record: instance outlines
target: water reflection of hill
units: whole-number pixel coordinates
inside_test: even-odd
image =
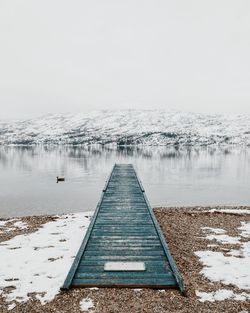
[[[33,169],[36,162],[38,167],[48,167],[47,162],[51,164],[56,163],[70,162],[88,168],[88,164],[98,163],[98,159],[114,159],[115,162],[119,162],[119,159],[126,159],[133,158],[161,160],[168,159],[182,159],[195,161],[217,156],[221,159],[231,155],[239,154],[248,161],[249,155],[249,149],[245,148],[211,147],[173,147],[127,146],[119,146],[117,147],[97,145],[91,146],[26,146],[14,147],[4,146],[0,147],[0,165],[4,167],[20,167],[28,171]]]

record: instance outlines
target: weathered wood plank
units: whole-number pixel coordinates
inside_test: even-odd
[[[163,249],[151,250],[153,249],[148,250],[140,249],[132,249],[134,250],[127,248],[129,249],[123,250],[114,249],[116,250],[109,249],[111,250],[106,249],[102,249],[95,251],[86,249],[85,251],[85,255],[86,257],[91,256],[101,256],[106,255],[111,257],[112,256],[118,256],[116,257],[124,256],[128,257],[133,256],[164,256],[164,251],[161,250]]]
[[[83,258],[85,260],[92,260],[94,263],[96,259],[97,260],[103,260],[107,261],[112,260],[130,261],[139,260],[145,261],[150,260],[160,260],[161,256],[163,261],[164,259],[165,258],[161,255],[120,255],[112,255],[106,254],[108,255],[103,254],[105,255],[84,255]]]
[[[176,288],[176,282],[174,278],[162,279],[161,278],[151,279],[146,278],[146,279],[139,278],[139,279],[132,278],[132,279],[127,278],[127,279],[118,278],[114,279],[110,278],[110,279],[106,278],[100,279],[74,279],[72,283],[72,286],[80,286],[84,287],[93,286],[97,286],[102,287],[100,286],[113,287],[126,287],[130,286],[134,288],[136,287],[153,288],[164,288],[169,287]]]
[[[129,279],[141,279],[145,280],[148,279],[152,279],[152,275],[155,279],[163,279],[161,280],[168,279],[172,279],[174,278],[172,273],[160,273],[134,272],[124,272],[118,271],[120,272],[104,272],[100,273],[100,272],[95,273],[77,272],[75,276],[75,279],[106,279],[104,278],[111,279],[128,279],[129,276]]]

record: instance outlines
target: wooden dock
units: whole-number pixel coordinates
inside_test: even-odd
[[[184,293],[184,287],[174,261],[171,255],[162,233],[147,199],[142,186],[132,165],[128,164],[121,165],[115,165],[104,189],[100,200],[81,246],[63,285],[62,290],[72,287],[112,287],[155,288],[177,288]]]

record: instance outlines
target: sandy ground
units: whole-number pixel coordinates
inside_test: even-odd
[[[0,294],[0,313],[6,312],[25,312],[29,313],[52,312],[64,313],[73,312],[82,312],[80,309],[80,303],[85,297],[93,300],[94,307],[85,312],[100,313],[116,313],[120,312],[129,313],[146,312],[150,313],[177,312],[212,312],[245,313],[250,312],[250,301],[236,301],[228,300],[212,302],[200,302],[195,293],[196,290],[209,292],[224,288],[238,293],[243,292],[232,285],[225,285],[218,283],[212,283],[201,274],[202,265],[194,252],[201,250],[205,250],[211,242],[206,239],[201,228],[204,227],[223,228],[229,235],[238,236],[238,227],[240,227],[242,222],[250,221],[250,214],[231,214],[202,212],[206,209],[190,208],[182,209],[174,208],[156,208],[154,212],[161,227],[185,284],[187,292],[186,298],[180,294],[178,290],[167,290],[163,291],[146,289],[140,290],[127,289],[105,288],[96,290],[90,289],[76,289],[61,293],[56,296],[54,300],[44,305],[34,298],[25,303],[19,304],[10,311],[7,310],[7,306]],[[0,242],[7,240],[19,234],[31,232],[39,228],[43,224],[55,218],[47,215],[42,217],[28,217],[20,219],[24,222],[27,223],[29,227],[25,229],[13,229],[6,234],[0,233]],[[223,247],[223,254],[232,249],[236,247],[226,243]],[[209,249],[216,251],[222,251],[220,246],[216,246]]]

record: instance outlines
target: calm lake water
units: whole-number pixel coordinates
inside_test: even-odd
[[[0,217],[63,213],[94,210],[101,195],[102,189],[114,163],[132,163],[137,171],[145,189],[150,202],[152,206],[231,205],[250,205],[250,148],[223,148],[219,147],[193,148],[142,147],[110,148],[97,146],[93,147],[7,147],[1,146],[0,151]],[[62,183],[56,183],[56,176],[65,176],[66,181]]]

